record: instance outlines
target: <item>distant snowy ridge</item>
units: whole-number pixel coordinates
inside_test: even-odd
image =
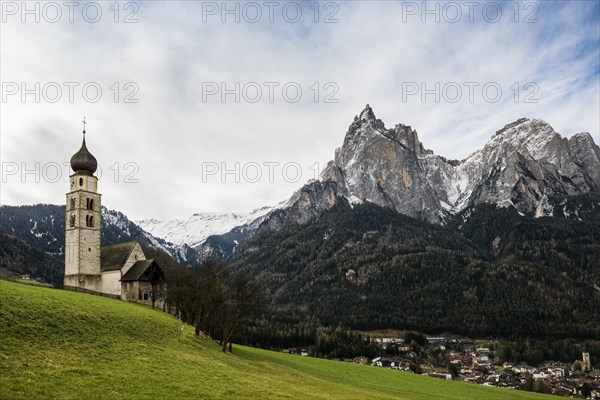
[[[161,238],[176,245],[187,245],[197,250],[205,242],[208,237],[215,235],[221,235],[231,231],[234,228],[246,225],[264,216],[281,205],[273,207],[263,207],[255,210],[249,213],[237,213],[233,212],[225,213],[208,213],[206,212],[194,214],[189,219],[179,219],[163,221],[156,219],[146,219],[135,223],[155,237]]]
[[[194,262],[198,256],[197,252],[192,249],[187,244],[177,244],[153,235],[142,227],[134,222],[130,221],[127,216],[120,212],[114,210],[110,210],[102,205],[102,222],[105,227],[115,227],[117,232],[121,232],[122,237],[117,238],[120,241],[129,238],[135,238],[144,242],[156,248],[163,250],[169,254],[180,263],[184,264],[190,262]]]

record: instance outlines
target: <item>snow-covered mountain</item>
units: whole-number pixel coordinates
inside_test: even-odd
[[[503,207],[512,206],[522,213],[532,213],[539,217],[553,214],[548,202],[548,197],[580,194],[599,191],[600,185],[598,173],[600,169],[600,154],[589,133],[579,133],[568,139],[562,138],[546,121],[538,120],[520,119],[499,130],[483,148],[476,151],[463,161],[447,162],[444,158],[431,154],[424,156],[420,160],[430,185],[436,193],[442,208],[452,214],[456,214],[468,207],[484,203],[490,203]]]
[[[166,252],[183,265],[190,263],[195,262],[198,256],[196,251],[186,244],[177,244],[153,235],[145,230],[142,227],[130,220],[123,213],[102,207],[102,219],[103,228],[102,233],[103,241],[108,241],[116,243],[134,239]],[[110,235],[114,236],[116,232],[117,237],[106,237]]]
[[[248,214],[196,214],[189,219],[168,221],[146,220],[137,223],[152,235],[178,245],[188,244],[202,255],[212,254],[226,259],[259,229],[278,230],[290,223],[306,223],[316,218],[339,202],[355,203],[370,202],[434,224],[445,224],[457,215],[483,204],[493,204],[499,207],[513,207],[520,213],[537,217],[554,215],[550,198],[600,192],[600,150],[588,132],[579,133],[568,139],[561,136],[547,123],[541,120],[520,119],[505,126],[494,134],[486,145],[463,160],[449,160],[426,149],[420,141],[415,129],[399,123],[389,130],[368,104],[351,124],[345,136],[342,147],[336,149],[334,158],[323,171],[319,180],[310,182],[293,194],[291,198],[275,207],[265,207]]]
[[[135,223],[155,237],[161,238],[176,245],[187,245],[195,249],[200,249],[209,237],[215,235],[221,235],[231,231],[237,227],[244,226],[263,217],[275,208],[273,207],[264,207],[248,213],[198,213],[193,215],[187,219],[179,219],[163,221],[155,219],[148,219],[137,221]]]
[[[376,118],[372,109],[367,105],[350,126],[341,148],[336,149],[334,158],[323,171],[320,181],[309,183],[293,196],[285,212],[266,223],[275,229],[288,222],[304,222],[318,216],[323,211],[330,208],[339,201],[373,203],[428,222],[442,224],[467,209],[483,204],[494,204],[500,207],[513,207],[522,214],[530,214],[538,217],[553,215],[549,201],[551,197],[600,192],[600,150],[588,132],[579,133],[568,139],[562,137],[547,123],[541,120],[519,119],[497,131],[483,149],[477,150],[464,160],[449,160],[426,149],[420,141],[416,131],[409,126],[399,124],[388,130],[382,121]]]

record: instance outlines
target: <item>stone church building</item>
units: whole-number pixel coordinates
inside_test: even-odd
[[[166,294],[166,285],[163,272],[154,259],[147,259],[139,243],[134,241],[101,247],[101,195],[98,191],[98,179],[94,174],[97,169],[97,160],[87,149],[85,139],[85,125],[84,125],[82,146],[72,157],[69,163],[74,172],[70,177],[70,190],[66,195],[66,213],[65,264],[64,286],[73,289],[113,295],[122,299],[150,304],[163,302]]]

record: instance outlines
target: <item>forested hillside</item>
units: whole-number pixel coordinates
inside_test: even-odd
[[[492,335],[503,337],[555,337],[600,338],[600,292],[598,285],[600,266],[600,202],[597,197],[586,196],[565,202],[562,207],[566,214],[577,211],[578,216],[543,218],[522,217],[515,210],[492,207],[474,210],[469,217],[459,216],[456,223],[444,227],[428,224],[371,204],[351,206],[339,205],[323,215],[319,220],[303,225],[292,225],[278,232],[260,230],[234,262],[238,268],[246,268],[259,275],[269,289],[275,320],[297,323],[313,315],[323,325],[341,325],[363,330],[390,328],[412,329],[430,332],[454,332],[473,336]]]

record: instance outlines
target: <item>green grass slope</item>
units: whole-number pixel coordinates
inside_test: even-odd
[[[234,354],[224,354],[208,339],[194,337],[192,327],[186,327],[183,336],[179,334],[180,322],[169,315],[140,305],[94,296],[0,281],[0,398],[5,399],[169,399],[227,399],[231,398],[274,399],[473,399],[481,400],[554,398],[530,393],[489,388],[447,381],[378,368],[288,355],[234,345]]]

